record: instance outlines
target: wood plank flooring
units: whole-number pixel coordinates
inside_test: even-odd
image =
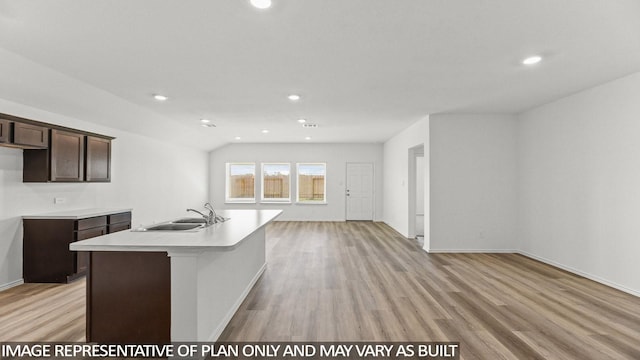
[[[426,254],[416,242],[404,238],[382,223],[353,222],[317,223],[278,222],[267,228],[268,268],[225,330],[221,341],[460,341],[463,359],[640,359],[640,299],[633,296],[519,255],[509,254]]]
[[[267,232],[267,269],[221,336],[220,341],[460,341],[463,359],[640,359],[640,299],[635,297],[519,255],[509,254],[427,254],[415,242],[406,239],[384,224],[361,222],[278,222],[269,226]],[[84,341],[84,281],[68,285],[27,284],[0,293],[0,341]]]
[[[82,279],[70,284],[25,284],[0,292],[0,342],[12,341],[65,342],[85,341],[86,286],[83,278]]]

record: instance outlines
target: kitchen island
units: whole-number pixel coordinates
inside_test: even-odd
[[[70,244],[70,250],[89,252],[89,269],[87,279],[87,341],[105,343],[164,343],[180,341],[216,341],[237,309],[266,268],[265,249],[265,226],[281,214],[282,210],[228,210],[219,213],[230,220],[193,231],[130,231],[111,234]]]

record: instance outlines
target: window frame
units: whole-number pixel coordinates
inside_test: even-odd
[[[296,163],[296,203],[301,204],[320,205],[327,204],[327,162],[304,162],[302,163]],[[324,187],[323,191],[324,199],[322,200],[300,200],[300,172],[299,170],[301,165],[322,165],[324,168],[324,184],[323,182]]]
[[[290,162],[262,162],[261,165],[261,180],[260,184],[261,186],[261,190],[260,203],[291,203],[292,185],[292,177],[291,175],[292,171],[292,167]],[[287,165],[289,169],[288,182],[288,198],[265,198],[265,170],[264,172],[265,165]]]
[[[225,185],[225,203],[242,203],[255,204],[256,202],[256,163],[254,162],[226,162]],[[254,184],[253,189],[253,198],[230,198],[230,170],[232,165],[252,165],[253,167]]]

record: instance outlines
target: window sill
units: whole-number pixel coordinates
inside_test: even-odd
[[[274,200],[261,200],[261,202],[259,203],[266,204],[290,204],[293,203],[289,200],[284,200],[280,201]]]
[[[327,205],[327,202],[325,201],[299,201],[295,203],[298,205]]]

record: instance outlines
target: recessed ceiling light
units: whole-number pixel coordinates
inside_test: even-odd
[[[153,98],[159,101],[164,101],[168,100],[168,97],[160,94],[156,94],[152,96],[155,97]]]
[[[542,59],[542,57],[537,55],[533,56],[532,56],[525,58],[522,62],[522,64],[527,65],[533,65],[539,63]]]
[[[305,140],[309,140],[313,139],[309,136],[305,137]]]
[[[296,121],[302,124],[304,124],[306,121],[306,119],[299,119]]]
[[[199,120],[203,123],[210,123],[211,121],[212,120],[204,119]]]
[[[269,8],[272,4],[272,1],[270,0],[250,0],[250,3],[255,7],[261,9],[265,9]]]
[[[267,134],[265,133],[269,133],[269,130],[265,129],[264,130],[263,128],[262,133]]]
[[[296,94],[292,94],[288,96],[288,99],[292,101],[296,101],[300,100],[300,96]]]
[[[237,136],[233,139],[237,140],[241,140],[241,137],[239,136]]]

